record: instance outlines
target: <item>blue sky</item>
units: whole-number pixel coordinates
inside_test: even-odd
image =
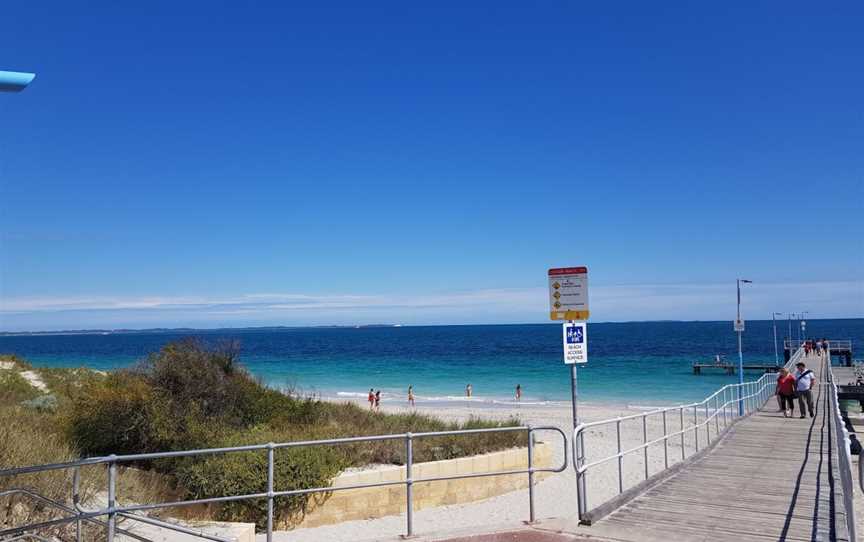
[[[0,96],[0,330],[106,327],[199,326],[392,322],[415,323],[531,322],[547,319],[546,268],[584,264],[590,267],[592,312],[597,320],[724,319],[734,316],[734,277],[754,279],[744,299],[755,314],[806,309],[817,316],[864,316],[864,71],[864,7],[859,3],[754,2],[730,4],[562,1],[529,5],[522,2],[355,2],[291,5],[282,2],[14,3],[4,8],[0,69],[36,71],[39,76],[25,92]]]

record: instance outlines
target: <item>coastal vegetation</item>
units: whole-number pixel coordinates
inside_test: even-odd
[[[516,425],[515,419],[502,423],[473,419],[463,424],[449,423],[422,414],[379,414],[350,403],[333,403],[271,389],[254,378],[240,363],[238,344],[209,346],[192,339],[168,344],[132,368],[106,373],[79,369],[34,369],[48,391],[37,389],[18,371],[0,370],[0,416],[9,438],[20,443],[15,452],[0,444],[0,465],[46,463],[81,457],[221,447],[393,433],[435,431]],[[177,498],[192,499],[266,491],[267,457],[264,451],[255,451],[164,459],[135,464],[123,470],[121,498],[140,503]],[[399,441],[278,449],[275,454],[275,481],[277,490],[326,487],[341,470],[373,464],[405,464],[404,442]],[[414,461],[423,461],[456,458],[525,444],[523,433],[491,433],[479,435],[418,439],[414,445]],[[265,521],[266,499],[225,503],[207,510],[215,519],[256,522],[260,527]],[[279,521],[290,524],[298,523],[317,498],[294,496],[275,499]],[[87,490],[104,487],[104,470],[88,469]],[[2,357],[20,369],[29,368],[23,360]],[[28,447],[39,448],[40,454],[27,456]],[[41,434],[50,446],[38,445]]]

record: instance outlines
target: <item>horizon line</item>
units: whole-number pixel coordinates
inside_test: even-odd
[[[159,332],[166,333],[182,331],[238,331],[304,329],[338,329],[376,328],[429,327],[505,326],[544,325],[557,324],[561,321],[543,322],[483,323],[421,324],[386,323],[364,324],[342,324],[247,326],[188,327],[184,326],[174,327],[126,328],[95,328],[51,330],[34,330],[12,331],[0,330],[0,336],[89,334],[98,333],[136,333]],[[657,320],[610,320],[591,322],[587,323],[602,324],[668,323],[711,323],[734,322],[733,320],[719,319],[661,319]],[[844,320],[864,320],[864,316],[854,317],[807,318],[803,321]],[[771,322],[771,319],[750,319],[746,322]],[[780,322],[788,319],[784,318],[775,321]]]

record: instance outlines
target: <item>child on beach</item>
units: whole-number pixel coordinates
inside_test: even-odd
[[[370,388],[368,395],[368,401],[370,405],[370,410],[374,410],[375,402],[375,394],[372,388]]]
[[[380,407],[381,393],[380,389],[375,392],[374,397],[374,408],[376,412],[380,411]]]
[[[471,384],[469,382],[466,387],[466,396],[467,398],[471,398],[473,389]]]
[[[413,385],[409,385],[408,390],[408,402],[411,407],[415,406],[415,401],[413,389]]]
[[[522,393],[521,384],[517,384],[515,394],[515,398],[517,402],[522,400],[521,399]]]

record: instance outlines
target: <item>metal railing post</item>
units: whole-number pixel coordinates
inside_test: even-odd
[[[115,510],[116,504],[116,482],[117,468],[116,464],[113,460],[108,463],[108,519],[106,527],[107,531],[107,542],[114,542],[116,523],[116,514]],[[115,457],[112,453],[111,457],[112,459]]]
[[[723,399],[722,397],[723,404],[723,414],[724,430],[728,426],[727,413],[728,407],[727,392],[728,388],[723,388]]]
[[[576,454],[574,461],[577,471],[577,486],[578,508],[578,513],[580,520],[584,518],[587,513],[588,507],[587,498],[586,483],[585,479],[587,472],[580,472],[585,463],[584,450],[584,433],[580,431],[574,443]]]
[[[82,538],[81,527],[81,512],[78,508],[80,501],[80,467],[75,467],[73,470],[73,493],[72,498],[76,516],[76,542],[81,542]]]
[[[662,415],[663,419],[664,449],[664,468],[668,469],[669,464],[668,459],[668,441],[667,418],[667,410],[663,410]]]
[[[684,417],[683,406],[679,408],[681,431],[681,452],[682,462],[686,458],[685,443],[685,434]]]
[[[267,493],[268,497],[267,508],[267,521],[266,542],[272,542],[274,517],[274,461],[275,450],[273,442],[267,443]]]
[[[535,506],[534,483],[534,463],[533,459],[534,449],[534,434],[529,425],[528,432],[528,448],[527,452],[528,466],[528,479],[529,501],[529,523],[535,523]]]
[[[710,431],[709,415],[709,411],[708,400],[705,400],[705,414],[706,436],[706,446],[710,444],[711,440]]]
[[[623,492],[623,457],[621,454],[622,450],[621,435],[621,421],[620,416],[616,423],[617,449],[618,457],[617,461],[618,465],[618,478],[619,494]]]
[[[698,410],[694,405],[693,409],[694,413],[694,427],[695,447],[697,453],[699,451],[698,418]]]
[[[716,436],[720,436],[719,413],[719,395],[715,395],[714,408],[714,413],[713,415],[715,419],[715,428]]]
[[[405,446],[406,444],[406,537],[413,537],[413,480],[412,476],[413,458],[413,437],[410,432],[406,434]],[[530,448],[530,437],[529,440],[529,458],[531,453]]]
[[[649,476],[648,449],[647,445],[648,441],[647,432],[647,415],[642,415],[643,429],[644,460],[645,474],[645,479],[647,480]]]

